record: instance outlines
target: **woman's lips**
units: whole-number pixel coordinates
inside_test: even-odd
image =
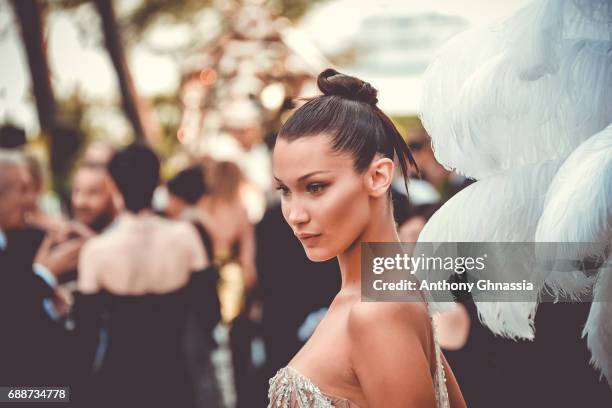
[[[321,235],[322,234],[303,233],[299,233],[301,234],[296,234],[302,243],[311,245],[315,243]]]

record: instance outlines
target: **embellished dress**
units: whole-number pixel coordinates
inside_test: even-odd
[[[345,398],[322,393],[318,387],[308,378],[289,366],[286,366],[278,371],[274,377],[268,381],[270,385],[268,394],[269,402],[268,408],[360,408],[357,404]],[[436,368],[433,380],[434,384],[436,400],[438,408],[449,408],[450,404],[447,389],[442,357],[435,330],[432,324],[433,329],[436,361]]]

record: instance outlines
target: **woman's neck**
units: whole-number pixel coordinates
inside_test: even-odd
[[[372,217],[372,221],[368,225],[361,235],[343,253],[338,256],[338,260],[341,274],[341,292],[348,294],[359,294],[361,290],[361,244],[369,242],[400,242],[397,232],[392,210],[389,205],[384,211],[384,216],[380,217]]]
[[[128,209],[124,210],[120,214],[122,218],[131,219],[136,219],[147,218],[153,215],[154,215],[154,213],[153,209],[149,208],[144,208],[146,209],[139,210],[138,212],[134,212],[127,210]]]
[[[222,197],[208,196],[203,198],[198,202],[197,206],[204,210],[213,211],[220,207],[226,206],[232,203],[232,200]]]

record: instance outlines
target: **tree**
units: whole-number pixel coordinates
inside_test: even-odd
[[[135,134],[135,138],[141,140],[145,139],[145,129],[143,125],[142,117],[139,109],[138,98],[127,63],[118,25],[113,7],[112,0],[95,0],[94,3],[101,17],[106,49],[108,50],[110,56],[118,78],[124,111],[131,123]]]
[[[41,129],[48,137],[55,125],[56,106],[50,79],[50,73],[47,60],[43,36],[44,26],[44,21],[42,17],[42,5],[36,0],[11,0],[11,2],[20,25],[22,38],[28,61],[37,111]]]
[[[45,43],[43,35],[44,31],[44,9],[42,3],[36,0],[12,0],[11,2],[21,29],[21,33],[27,57],[35,100],[41,131],[50,149],[50,160],[53,177],[53,186],[65,203],[67,199],[68,193],[66,184],[67,176],[81,140],[80,132],[72,127],[61,125],[57,120],[57,107],[50,79],[50,72],[47,59]]]

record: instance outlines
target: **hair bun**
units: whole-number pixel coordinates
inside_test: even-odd
[[[317,85],[324,95],[335,95],[344,98],[357,101],[365,102],[371,105],[376,105],[378,101],[377,96],[377,90],[368,83],[361,80],[355,77],[343,74],[331,68],[320,73],[317,79]]]

